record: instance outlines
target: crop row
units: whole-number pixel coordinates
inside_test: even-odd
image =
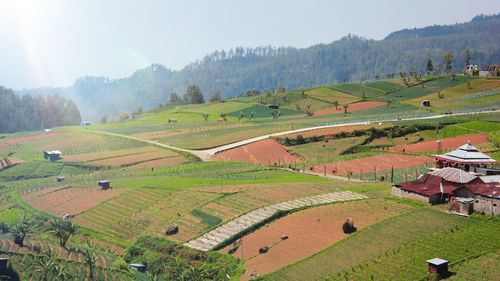
[[[400,246],[439,231],[450,230],[457,226],[462,226],[468,223],[468,219],[461,217],[452,215],[428,208],[419,208],[415,210],[373,225],[355,233],[351,236],[302,261],[290,265],[272,274],[265,276],[264,280],[314,280],[325,276],[334,275],[344,270],[355,266],[383,253],[396,249]]]

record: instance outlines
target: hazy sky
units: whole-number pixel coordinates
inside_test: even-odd
[[[0,0],[0,85],[16,89],[46,86],[69,86],[78,78],[87,74],[117,78],[128,76],[134,71],[154,63],[160,63],[174,69],[179,69],[191,62],[217,49],[229,49],[237,46],[254,47],[263,45],[305,47],[319,43],[328,43],[350,33],[380,40],[390,32],[404,28],[422,27],[434,24],[449,24],[468,21],[475,15],[482,13],[490,14],[500,12],[500,1],[484,0],[446,0],[392,1],[274,0],[205,0],[151,1],[105,0]]]

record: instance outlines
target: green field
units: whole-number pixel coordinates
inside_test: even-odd
[[[30,266],[41,254],[32,246],[58,248],[59,239],[49,223],[62,215],[49,208],[36,209],[28,203],[43,199],[49,207],[57,207],[63,200],[81,208],[71,220],[81,228],[68,242],[68,253],[84,249],[88,240],[94,242],[96,252],[108,266],[96,269],[97,280],[152,280],[145,274],[126,273],[127,263],[147,263],[151,274],[159,264],[164,281],[180,276],[189,281],[200,277],[204,280],[238,280],[243,273],[244,262],[226,253],[197,251],[181,245],[186,242],[253,210],[286,201],[333,192],[349,190],[367,195],[367,204],[377,201],[381,208],[391,208],[393,200],[405,207],[405,212],[365,227],[305,258],[258,279],[264,280],[423,280],[427,277],[425,260],[438,256],[450,260],[450,268],[455,274],[448,280],[494,280],[498,277],[499,247],[498,241],[500,221],[496,218],[477,215],[462,217],[446,213],[443,206],[429,206],[423,203],[391,197],[390,171],[363,174],[362,181],[332,179],[273,166],[233,161],[202,161],[185,151],[179,152],[159,146],[156,142],[189,149],[211,148],[257,136],[307,127],[355,122],[370,122],[361,132],[347,127],[326,135],[333,135],[332,140],[308,131],[305,142],[298,142],[298,133],[291,136],[286,148],[301,158],[297,166],[309,168],[315,165],[356,159],[389,153],[393,146],[477,133],[488,133],[489,141],[475,146],[496,159],[500,159],[500,114],[494,113],[409,121],[384,121],[392,119],[432,115],[451,108],[454,112],[499,107],[498,79],[475,78],[471,80],[471,90],[467,85],[467,78],[458,74],[453,82],[450,76],[427,76],[417,83],[412,76],[409,87],[400,79],[326,85],[304,89],[292,89],[284,93],[264,93],[258,96],[232,98],[222,102],[162,108],[147,112],[126,121],[82,127],[53,128],[50,132],[19,133],[0,136],[0,158],[17,158],[25,162],[0,170],[0,230],[9,225],[8,233],[0,233],[0,252],[10,257],[14,269],[19,272],[22,280],[40,280],[40,273],[34,273]],[[384,102],[388,105],[342,114],[305,117],[304,112],[328,109],[364,100]],[[25,217],[33,222],[26,238],[36,244],[20,249],[11,246],[15,227]],[[92,204],[77,200],[96,192],[97,180],[109,179],[114,191],[122,191]],[[415,168],[419,175],[427,171],[425,166],[406,168],[394,167],[393,182],[415,179]],[[183,158],[171,166],[135,168],[131,165],[169,156]],[[81,261],[58,260],[54,263],[65,267],[81,280],[87,272]],[[43,159],[43,150],[62,150],[63,160],[52,162]],[[279,117],[274,119],[269,108],[270,104],[279,105]],[[180,232],[174,235],[166,235],[165,230],[175,224]],[[421,99],[429,99],[434,104],[429,108],[421,108]],[[37,192],[50,194],[28,201]],[[429,156],[434,152],[419,152],[414,155]],[[57,176],[65,176],[64,182],[55,181]],[[381,173],[389,175],[380,183]],[[439,98],[436,91],[441,91],[445,98]],[[219,120],[223,113],[228,121]],[[285,136],[277,140],[284,144]],[[112,161],[104,165],[100,160]]]

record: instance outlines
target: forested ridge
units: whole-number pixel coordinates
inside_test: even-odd
[[[49,95],[45,97],[40,96],[34,97],[27,95],[19,96],[12,90],[0,86],[0,133],[11,133],[21,131],[31,131],[54,127],[58,126],[73,125],[79,124],[81,120],[80,112],[74,102],[66,99],[58,95]]]
[[[437,25],[424,28],[400,30],[392,33],[382,40],[373,40],[350,35],[329,44],[320,44],[302,49],[287,47],[274,48],[270,47],[246,48],[241,47],[226,51],[216,51],[178,71],[173,71],[158,63],[137,71],[129,77],[121,79],[110,79],[103,77],[84,77],[77,80],[70,88],[51,88],[26,90],[22,93],[34,95],[45,95],[57,93],[73,100],[77,103],[85,118],[97,120],[104,115],[111,116],[123,111],[132,111],[140,106],[146,109],[154,108],[166,104],[172,92],[176,92],[180,97],[184,94],[188,85],[197,84],[206,98],[218,91],[224,97],[240,95],[251,89],[267,90],[282,86],[288,89],[351,81],[361,81],[379,78],[385,78],[392,73],[416,71],[425,74],[427,59],[432,59],[435,69],[444,71],[444,55],[450,52],[454,55],[451,72],[460,73],[465,65],[464,56],[466,48],[470,50],[471,64],[483,65],[500,62],[500,15],[478,16],[466,23],[442,26]]]

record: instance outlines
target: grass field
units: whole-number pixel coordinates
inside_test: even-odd
[[[498,237],[500,233],[497,219],[492,219],[474,223],[465,226],[453,228],[450,230],[438,233],[431,236],[414,241],[387,253],[386,255],[380,255],[375,257],[368,262],[360,264],[355,267],[351,267],[330,280],[342,280],[346,277],[351,280],[360,280],[367,276],[372,276],[377,280],[415,280],[424,279],[427,274],[426,260],[436,257],[443,257],[449,260],[450,264],[454,270],[461,271],[468,273],[468,269],[462,269],[460,263],[492,251],[497,251],[500,247],[500,241],[497,239],[488,239],[491,237]],[[493,279],[485,279],[480,278],[474,280],[495,280]],[[471,275],[476,275],[473,270],[471,270]],[[493,269],[493,272],[498,272],[498,270]]]
[[[390,197],[391,169],[394,165],[393,181],[412,180],[427,169],[423,164],[433,152],[396,153],[386,150],[395,146],[480,133],[488,136],[489,141],[476,145],[483,151],[500,160],[500,114],[467,115],[425,120],[380,122],[384,120],[437,114],[451,106],[456,110],[473,110],[483,107],[498,107],[498,79],[473,78],[468,90],[465,77],[458,75],[454,82],[448,76],[423,78],[424,85],[407,86],[399,79],[322,86],[306,89],[294,89],[282,94],[231,98],[224,102],[156,109],[126,121],[82,127],[53,128],[49,131],[0,135],[0,158],[18,158],[22,163],[0,170],[0,221],[14,226],[24,216],[35,221],[27,239],[30,246],[13,252],[12,233],[0,234],[0,252],[9,256],[24,280],[30,280],[30,266],[37,254],[33,248],[57,245],[58,241],[48,222],[67,213],[76,214],[72,221],[80,225],[80,232],[68,241],[72,256],[56,262],[71,270],[73,275],[83,280],[85,272],[76,253],[89,240],[94,241],[102,265],[97,272],[99,280],[148,280],[144,274],[136,278],[121,271],[130,262],[146,263],[152,268],[159,262],[168,269],[198,272],[204,269],[215,272],[216,280],[224,279],[227,272],[234,281],[256,269],[263,280],[314,280],[319,279],[366,280],[372,273],[375,280],[418,280],[425,277],[425,259],[438,255],[451,261],[450,268],[455,274],[449,280],[494,280],[498,274],[498,238],[499,220],[474,215],[467,218],[444,213],[443,208]],[[101,133],[110,132],[184,148],[203,149],[262,135],[306,127],[368,121],[366,125],[330,128],[301,133],[308,143],[296,145],[298,134],[287,136],[293,140],[287,148],[300,157],[298,166],[321,173],[325,163],[331,173],[335,163],[347,163],[356,180],[363,174],[361,181],[342,181],[269,166],[269,160],[256,164],[232,161],[202,162],[184,152],[171,151],[142,141]],[[181,246],[182,242],[195,238],[220,225],[258,208],[304,197],[345,190],[358,192],[370,197],[364,201],[331,205],[299,211],[275,221],[249,234],[245,261],[248,271],[243,274],[243,262],[232,256],[215,252],[200,252]],[[381,106],[340,114],[305,117],[304,110],[332,112],[335,103],[359,105],[362,101],[381,104]],[[275,139],[256,147],[249,157],[269,156],[269,150],[280,147],[275,141],[285,143],[285,139]],[[340,233],[340,225],[348,217],[353,218],[359,231],[348,235]],[[43,159],[43,150],[61,150],[63,159],[54,163]],[[113,190],[96,191],[98,180],[109,179]],[[268,104],[280,105],[280,118],[272,119]],[[180,228],[178,234],[166,236],[165,229],[175,224]],[[430,99],[436,106],[429,108],[420,107],[421,99]],[[256,253],[263,245],[272,245],[268,255]],[[407,125],[427,125],[426,129],[414,130]],[[227,116],[227,122],[218,122],[221,112]],[[168,278],[180,272],[171,271],[163,277]],[[64,182],[56,182],[56,176],[65,176]],[[283,234],[289,234],[289,240],[280,241]],[[443,100],[436,96],[438,90],[445,95]],[[403,136],[396,133],[407,129],[409,133]],[[311,136],[322,136],[313,143]],[[32,280],[41,279],[36,273]]]

